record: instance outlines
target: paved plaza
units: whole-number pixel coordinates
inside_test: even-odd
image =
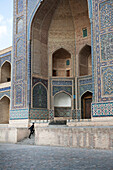
[[[72,148],[58,147],[52,147],[27,145],[11,144],[0,144],[0,170],[30,170],[80,170],[113,170],[113,151],[109,150],[110,151],[105,150],[81,149]]]

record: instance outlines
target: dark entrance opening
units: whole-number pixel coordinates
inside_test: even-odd
[[[92,93],[91,92],[87,92],[82,96],[81,101],[81,118],[84,119],[91,119],[91,109],[92,97]]]

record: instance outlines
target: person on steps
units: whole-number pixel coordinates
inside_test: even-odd
[[[30,135],[34,133],[34,122],[31,127],[29,129],[30,131],[29,138],[32,136]]]

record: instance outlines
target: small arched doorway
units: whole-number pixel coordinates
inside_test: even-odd
[[[71,54],[66,50],[62,48],[59,49],[53,53],[53,62],[52,60],[53,71],[52,69],[53,73],[52,73],[53,75],[51,76],[64,77],[70,77],[71,75]]]
[[[86,44],[81,50],[79,54],[79,75],[82,76],[88,75],[92,75],[92,66],[91,51],[91,46],[90,46]]]
[[[91,109],[92,97],[92,93],[90,92],[86,92],[81,98],[81,118],[84,119],[91,119]]]
[[[71,96],[68,94],[64,92],[59,92],[61,93],[56,94],[54,98],[54,116],[57,117],[71,117]]]
[[[0,101],[0,124],[8,124],[9,122],[9,118],[10,104],[10,99],[8,97],[4,96]]]
[[[11,80],[11,64],[10,63],[6,61],[2,66],[1,69],[1,83],[10,82]]]

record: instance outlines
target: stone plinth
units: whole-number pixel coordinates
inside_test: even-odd
[[[43,145],[48,146],[46,145],[55,146],[63,146],[70,147],[83,148],[87,148],[104,149],[113,149],[113,126],[100,126],[92,127],[94,126],[80,127],[71,127],[63,126],[65,127],[59,126],[50,126],[46,127],[36,127],[35,134],[35,141],[36,145]]]

